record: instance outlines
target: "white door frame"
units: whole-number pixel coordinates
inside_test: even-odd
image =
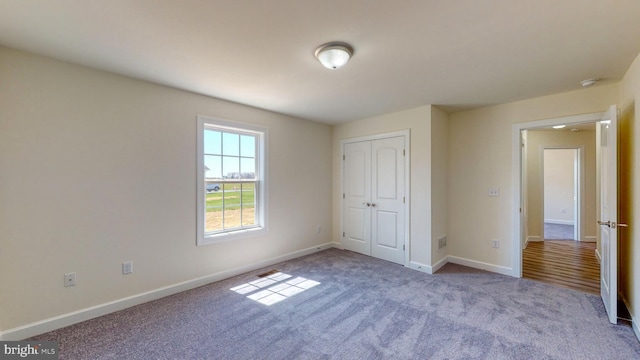
[[[601,120],[604,112],[598,112],[573,116],[539,120],[513,124],[512,127],[512,224],[513,224],[511,237],[513,241],[511,261],[511,276],[522,278],[522,251],[524,247],[524,240],[521,234],[521,219],[520,212],[522,211],[521,204],[522,181],[521,174],[521,153],[522,149],[521,140],[521,130],[530,130],[564,124],[568,125],[572,124],[589,123],[593,123]]]
[[[408,266],[410,259],[410,252],[411,248],[410,243],[410,204],[411,200],[410,191],[410,150],[411,146],[410,141],[410,129],[403,130],[386,133],[377,134],[351,138],[341,140],[341,151],[343,155],[345,144],[349,143],[376,140],[402,136],[405,142],[405,155],[404,159],[405,163],[405,171],[404,175],[405,183],[405,219],[404,224],[405,228],[404,247],[405,248],[404,255],[405,257],[403,266]],[[340,205],[340,230],[341,234],[340,239],[341,248],[344,230],[344,206]],[[344,160],[341,165],[341,176],[340,180],[341,188],[341,194],[345,194],[344,183]]]
[[[545,150],[564,149],[569,149],[576,150],[576,154],[577,158],[574,157],[574,196],[578,199],[573,201],[572,205],[574,208],[574,240],[578,241],[582,241],[582,235],[584,231],[583,227],[585,211],[584,207],[585,185],[585,166],[584,145],[544,145],[540,145],[541,173],[542,197],[541,216],[542,221],[541,228],[541,240],[544,240],[544,226],[545,204],[544,187],[545,189],[544,166]]]

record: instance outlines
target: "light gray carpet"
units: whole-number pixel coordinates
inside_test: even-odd
[[[544,240],[574,240],[574,225],[553,224],[544,222]]]
[[[33,339],[60,341],[61,359],[625,359],[640,358],[640,346],[629,325],[609,325],[599,297],[523,279],[518,279],[450,264],[433,276],[380,260],[341,250],[330,249],[325,251],[162,299],[39,336]],[[295,278],[301,277],[321,283],[269,307],[246,297],[261,290],[240,294],[229,289],[257,280],[256,275],[274,268]],[[286,280],[271,285],[283,284]]]

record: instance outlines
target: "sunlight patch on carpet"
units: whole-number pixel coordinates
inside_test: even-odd
[[[284,300],[295,295],[321,284],[319,282],[301,277],[295,278],[291,275],[280,272],[276,272],[265,277],[231,288],[230,290],[242,295],[247,295],[246,297],[265,305],[269,306]]]

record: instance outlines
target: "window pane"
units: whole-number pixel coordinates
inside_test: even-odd
[[[229,155],[234,156],[240,156],[239,152],[240,146],[239,141],[240,135],[231,133],[223,133],[223,154],[229,156]]]
[[[223,159],[223,171],[222,171],[224,178],[229,179],[236,179],[240,178],[240,174],[239,163],[240,158],[234,157],[224,156]]]
[[[241,226],[241,184],[225,184],[223,191],[224,203],[224,228],[226,229],[237,228]]]
[[[240,154],[243,157],[250,157],[255,158],[255,136],[243,135],[240,138],[241,143]]]
[[[204,130],[204,154],[213,154],[220,155],[222,154],[221,149],[221,132],[217,131],[209,130]]]
[[[242,184],[242,226],[250,226],[256,224],[255,203],[255,184]]]
[[[204,158],[205,172],[204,176],[207,178],[222,179],[222,160],[221,156],[213,155],[205,155]]]
[[[205,191],[205,204],[206,208],[205,215],[205,231],[207,232],[218,231],[223,229],[222,217],[223,214],[222,209],[222,192],[214,192],[206,193]]]
[[[241,166],[240,167],[241,178],[246,179],[255,179],[255,159],[253,158],[241,158],[240,161]]]

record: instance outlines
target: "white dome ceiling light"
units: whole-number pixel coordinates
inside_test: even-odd
[[[353,48],[349,44],[342,42],[331,42],[319,46],[315,51],[315,56],[322,65],[328,69],[335,70],[345,65],[353,54]]]
[[[590,79],[583,80],[579,83],[584,87],[588,87],[593,85],[597,83],[600,79],[598,78],[594,78]]]

